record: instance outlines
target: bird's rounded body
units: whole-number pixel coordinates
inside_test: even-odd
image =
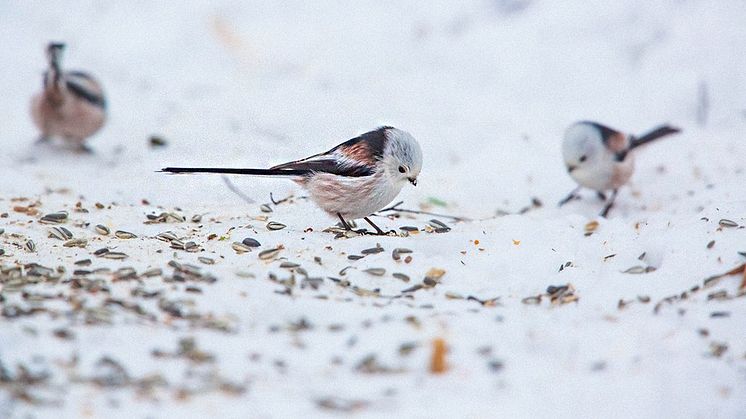
[[[605,138],[602,132],[593,123],[580,122],[570,126],[567,130],[564,138],[562,147],[564,160],[570,169],[568,174],[580,185],[601,192],[619,188],[628,182],[634,171],[634,154],[630,148],[631,141],[630,136],[619,132],[608,132]],[[620,153],[626,154],[620,159]]]
[[[313,200],[323,210],[333,217],[339,214],[346,220],[351,220],[366,217],[382,209],[388,204],[392,202],[401,191],[403,184],[390,182],[381,171],[370,176],[343,178],[336,175],[325,173],[317,173],[307,178],[298,180],[299,183],[305,187]]]
[[[33,97],[31,103],[31,112],[32,120],[40,131],[42,140],[54,137],[59,137],[81,147],[84,141],[102,128],[106,121],[106,102],[101,84],[94,78],[88,74],[80,71],[62,71],[60,67],[61,55],[64,48],[64,44],[51,43],[47,48],[47,55],[49,67],[43,78],[43,90]]]

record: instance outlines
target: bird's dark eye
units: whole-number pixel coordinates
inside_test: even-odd
[[[587,157],[586,155],[582,155],[581,157],[580,155],[579,162],[583,162],[586,161]]]
[[[404,166],[399,166],[398,169],[399,172],[403,174],[404,172],[405,174],[406,170]]]

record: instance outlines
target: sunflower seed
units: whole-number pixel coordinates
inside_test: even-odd
[[[79,239],[71,239],[67,241],[62,245],[65,247],[77,247],[84,248],[87,244],[87,240],[82,238],[77,238]]]
[[[449,229],[451,228],[442,222],[436,219],[431,219],[429,222],[432,227],[436,229],[444,229],[451,230]]]
[[[73,234],[67,229],[61,226],[55,227],[50,228],[48,237],[54,238],[65,241],[73,238]]]
[[[348,255],[348,260],[353,260],[353,261],[362,259],[365,256],[357,255]]]
[[[191,217],[191,222],[196,223],[200,223],[202,220],[202,215],[200,214],[196,214]]]
[[[109,235],[110,233],[110,229],[107,227],[103,225],[100,224],[95,226],[95,230],[98,234],[103,235]]]
[[[300,266],[301,265],[293,262],[285,261],[280,264],[280,268],[291,269],[296,268]]]
[[[184,250],[191,253],[199,252],[200,251],[200,247],[195,242],[191,241],[184,243]]]
[[[232,246],[233,250],[240,254],[243,253],[250,252],[251,248],[240,242],[233,242],[231,246]]]
[[[258,241],[252,238],[245,238],[242,242],[245,246],[252,247],[260,247],[261,245]]]
[[[377,246],[373,248],[370,248],[362,250],[361,253],[364,255],[376,254],[386,251],[379,245],[381,244],[377,244]]]
[[[418,231],[420,230],[416,227],[410,226],[402,226],[398,228],[403,231],[412,232]]]
[[[170,247],[176,249],[180,250],[184,250],[185,248],[185,244],[183,241],[176,239],[170,241]]]
[[[120,239],[132,239],[137,237],[136,235],[130,232],[125,231],[121,230],[117,230],[115,233],[115,236]]]
[[[401,280],[404,282],[408,282],[410,281],[410,277],[405,274],[396,272],[392,274],[393,277]]]
[[[385,275],[386,271],[384,268],[368,268],[370,269],[366,269],[362,272],[365,272],[371,275],[376,276],[381,276]]]
[[[57,224],[64,223],[68,217],[68,213],[64,211],[58,212],[44,215],[40,220],[40,223],[45,224]]]
[[[723,227],[737,227],[739,226],[738,223],[728,219],[722,219],[719,221],[719,225]]]
[[[96,256],[100,256],[104,254],[109,252],[110,251],[109,249],[105,247],[106,248],[102,248],[95,251],[94,252],[93,254]]]
[[[541,295],[536,295],[538,296],[533,296],[524,298],[521,300],[523,304],[533,305],[537,305],[541,303]]]
[[[28,240],[25,244],[25,247],[27,251],[31,252],[35,252],[36,250],[36,246],[34,242],[32,240]]]
[[[207,257],[203,257],[202,256],[198,257],[198,259],[201,263],[209,265],[211,265],[215,264],[215,260]]]
[[[127,254],[120,252],[114,252],[110,251],[101,255],[102,258],[114,260],[122,260],[127,258],[128,256]]]
[[[280,230],[286,228],[286,225],[283,224],[278,222],[270,221],[266,226],[267,229],[273,231]]]
[[[275,248],[271,249],[265,250],[259,253],[258,257],[262,260],[268,260],[273,259],[280,253],[281,249],[279,248]]]
[[[151,268],[142,273],[142,276],[146,277],[150,277],[159,276],[163,273],[161,268]]]
[[[73,263],[76,265],[79,266],[90,266],[92,263],[91,259],[82,259],[84,260],[79,260]]]
[[[400,255],[403,254],[407,254],[412,253],[412,250],[404,248],[397,248],[392,251],[392,257],[395,261],[399,261],[401,257]]]
[[[164,231],[166,232],[159,233],[156,237],[156,239],[163,241],[169,242],[173,240],[177,240],[179,238],[178,237],[174,232],[170,231]]]
[[[263,204],[261,205],[260,206],[260,210],[265,213],[269,213],[273,212],[272,208],[268,205],[267,204]]]

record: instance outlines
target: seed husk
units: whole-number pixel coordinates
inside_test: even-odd
[[[734,221],[727,219],[722,219],[719,221],[719,225],[723,227],[737,227],[740,225]]]
[[[196,214],[191,217],[191,222],[196,223],[200,223],[202,220],[202,215],[200,214]]]
[[[90,266],[92,263],[91,259],[83,259],[75,262],[74,263],[75,265],[80,266]]]
[[[198,244],[192,241],[191,241],[184,243],[184,250],[191,253],[199,252],[200,248]]]
[[[132,239],[137,237],[137,235],[133,234],[133,233],[121,230],[117,230],[115,233],[115,236],[120,239]]]
[[[25,244],[25,247],[27,251],[31,252],[35,252],[36,250],[36,246],[34,242],[32,240],[28,240]]]
[[[96,256],[100,256],[110,251],[111,250],[105,247],[97,250],[92,253]]]
[[[274,248],[272,249],[268,249],[263,251],[259,253],[258,257],[262,260],[267,260],[274,259],[279,253],[282,249],[280,248]]]
[[[430,225],[437,230],[438,229],[443,229],[450,230],[450,227],[444,223],[436,219],[431,219],[429,222]]]
[[[403,254],[407,254],[412,253],[412,250],[404,248],[397,248],[392,251],[392,257],[395,261],[399,261],[401,257],[400,255]]]
[[[110,233],[110,229],[103,225],[99,224],[95,226],[95,230],[98,234],[103,235],[109,235]]]
[[[42,217],[39,222],[43,224],[57,224],[64,223],[68,217],[68,213],[64,211],[59,212],[47,214]]]
[[[184,250],[185,247],[185,243],[182,241],[178,239],[175,239],[170,241],[170,247],[176,249],[180,250]]]
[[[259,247],[262,245],[258,241],[252,238],[245,238],[242,242],[245,246],[252,247]]]
[[[151,277],[158,276],[162,274],[162,269],[160,268],[152,268],[147,270],[142,273],[142,276],[147,277]]]
[[[408,282],[410,281],[410,277],[405,274],[396,272],[392,274],[393,277],[401,280],[404,282]]]
[[[54,238],[65,241],[65,240],[69,240],[73,238],[73,234],[69,230],[61,226],[57,226],[59,227],[54,227],[50,228],[49,233],[49,237]]]
[[[122,252],[115,252],[109,251],[107,252],[102,254],[101,257],[106,259],[115,260],[121,260],[125,259],[129,256],[128,255]]]
[[[353,260],[353,261],[362,259],[365,256],[357,255],[348,255],[348,260]]]
[[[267,230],[273,231],[280,230],[286,228],[286,225],[283,224],[278,222],[272,221],[266,225]]]
[[[280,268],[291,269],[297,268],[301,265],[293,262],[285,261],[280,264]]]
[[[178,238],[178,237],[174,232],[170,231],[166,231],[161,233],[160,233],[155,237],[159,240],[168,242],[179,239]]]
[[[381,276],[385,275],[386,271],[384,268],[368,268],[370,269],[366,269],[362,272],[365,272],[371,275],[376,276]]]
[[[233,250],[240,254],[243,253],[250,252],[251,248],[248,246],[240,242],[233,242],[231,246]]]
[[[523,304],[533,305],[537,305],[541,303],[541,295],[536,295],[538,296],[532,296],[524,298],[521,300]]]
[[[260,210],[265,213],[269,213],[273,212],[272,208],[269,205],[265,204],[261,204],[260,206]]]
[[[377,246],[373,248],[370,248],[362,250],[361,253],[364,255],[376,254],[386,251],[379,245],[381,244],[377,244]]]
[[[65,247],[77,247],[84,248],[87,244],[87,239],[81,238],[77,238],[79,239],[71,239],[67,241],[62,245]]]
[[[400,230],[408,232],[415,232],[420,230],[416,227],[412,226],[402,226],[398,228],[400,229]]]
[[[215,264],[215,260],[211,258],[207,257],[201,257],[203,256],[197,258],[202,263],[207,265],[211,265]]]

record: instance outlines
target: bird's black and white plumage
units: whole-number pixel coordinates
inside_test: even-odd
[[[290,177],[307,189],[312,200],[329,214],[345,220],[364,218],[383,208],[395,198],[406,183],[416,185],[418,176],[422,167],[422,151],[416,140],[407,132],[391,127],[381,127],[345,142],[325,152],[303,159],[277,165],[268,169],[177,167],[168,167],[161,170],[170,173],[211,173]]]
[[[55,136],[71,142],[78,147],[84,148],[84,140],[98,131],[106,121],[106,100],[100,84],[96,79],[87,73],[80,71],[62,71],[61,66],[61,60],[65,45],[61,43],[50,43],[47,47],[48,68],[43,77],[42,84],[42,92],[34,96],[32,100],[31,110],[32,118],[41,132],[41,139],[45,140]]]
[[[605,191],[612,191],[612,195],[604,208],[601,215],[606,216],[613,204],[618,189],[628,182],[634,171],[634,155],[637,148],[660,138],[680,132],[680,129],[667,125],[662,125],[639,137],[624,133],[595,122],[587,121],[581,121],[572,125],[566,130],[562,146],[563,156],[569,175],[580,185],[559,203],[561,205],[573,199],[581,187],[589,188],[598,192],[602,196]]]

